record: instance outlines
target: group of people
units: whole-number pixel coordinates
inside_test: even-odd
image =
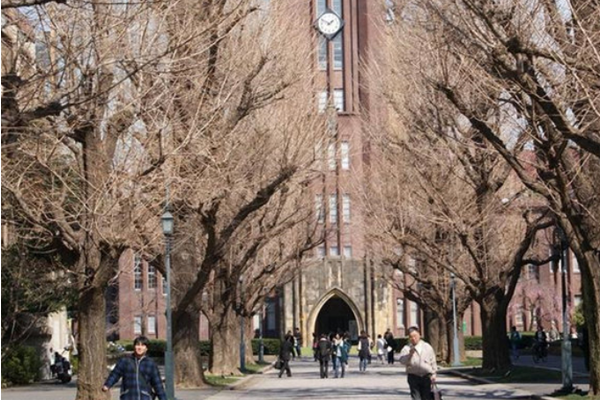
[[[406,367],[408,382],[412,400],[429,400],[432,395],[432,386],[435,382],[436,378],[437,365],[435,352],[431,345],[421,339],[421,334],[418,327],[411,327],[408,331],[408,342],[401,350],[399,356],[399,362]],[[344,378],[351,346],[350,336],[348,332],[343,334],[339,332],[331,335],[322,334],[318,337],[313,333],[313,343],[314,359],[319,361],[320,367],[320,376],[323,380],[329,377],[329,361],[333,364],[334,378]],[[377,342],[377,355],[380,362],[384,362],[383,358],[386,354],[388,364],[394,364],[395,341],[392,333],[390,329],[383,335],[378,335]],[[371,359],[371,352],[375,343],[365,331],[361,331],[358,343],[359,371],[365,372]],[[291,377],[289,363],[295,342],[294,337],[289,331],[282,343],[280,354],[281,366],[279,376],[280,378],[285,371]]]
[[[152,359],[146,356],[149,341],[146,337],[140,336],[134,340],[134,353],[130,356],[122,357],[110,374],[102,388],[106,392],[122,378],[120,399],[150,399],[156,397],[160,400],[166,400],[166,396],[157,366]],[[408,343],[400,350],[399,360],[406,368],[412,400],[427,400],[431,398],[431,387],[435,379],[437,368],[435,352],[431,346],[421,339],[420,331],[416,326],[408,329]],[[339,332],[329,335],[322,334],[313,346],[316,358],[320,364],[320,378],[328,378],[330,360],[333,364],[334,378],[344,378],[351,346],[350,336],[348,332],[343,334]],[[284,372],[291,377],[292,375],[289,363],[294,352],[300,357],[300,346],[301,340],[294,334],[288,331],[280,349],[280,379]],[[358,343],[358,350],[360,362],[360,370],[364,372],[370,358],[370,352],[373,346],[373,342],[366,332],[362,331]],[[394,338],[386,332],[387,340],[379,334],[378,343],[384,343],[388,356],[392,353],[390,364],[393,363],[393,351],[387,350]]]

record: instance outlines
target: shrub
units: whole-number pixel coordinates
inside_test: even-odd
[[[482,337],[480,336],[465,336],[464,338],[465,350],[482,350]]]
[[[280,350],[280,345],[281,343],[279,339],[263,338],[264,354],[267,355],[278,355]],[[253,353],[256,357],[259,352],[259,339],[253,339],[252,342]]]
[[[37,350],[35,348],[28,346],[17,346],[6,357],[2,366],[2,380],[15,385],[26,384],[40,380],[40,370],[43,365]]]

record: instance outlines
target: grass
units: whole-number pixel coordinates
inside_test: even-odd
[[[205,374],[205,380],[209,385],[217,387],[223,387],[231,384],[236,382],[241,377],[228,377],[213,375]]]

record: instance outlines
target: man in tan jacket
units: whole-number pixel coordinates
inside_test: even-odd
[[[409,327],[408,334],[409,343],[401,350],[399,359],[400,363],[406,366],[406,370],[408,377],[408,382],[412,400],[431,400],[431,387],[436,378],[437,365],[435,352],[430,345],[421,339],[421,335],[418,327]]]

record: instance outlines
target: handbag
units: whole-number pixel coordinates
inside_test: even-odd
[[[283,364],[281,359],[279,358],[278,358],[275,363],[274,366],[275,369],[280,370],[282,368],[282,364]]]
[[[442,392],[438,387],[436,383],[434,383],[436,382],[432,383],[431,392],[431,400],[443,400],[442,393]]]

